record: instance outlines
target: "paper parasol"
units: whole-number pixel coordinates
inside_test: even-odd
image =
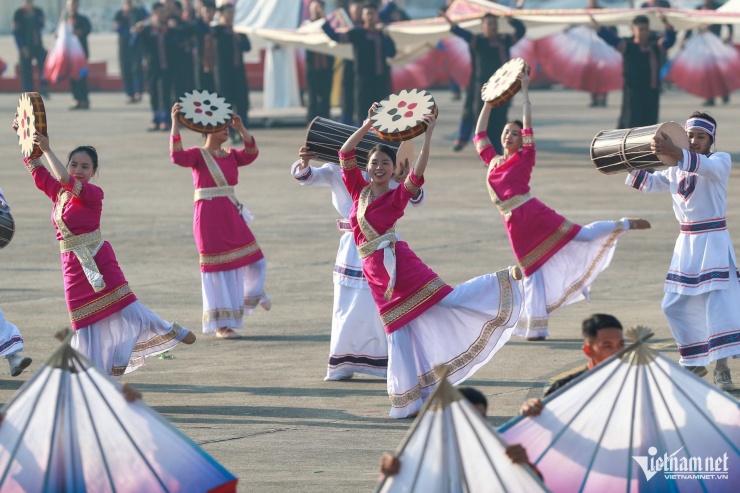
[[[740,52],[734,46],[723,43],[717,36],[710,32],[704,32],[693,36],[689,39],[684,47],[673,59],[665,79],[689,93],[706,99],[728,95],[740,87]]]
[[[192,441],[140,400],[130,403],[125,400],[119,385],[94,367],[91,363],[65,343],[51,357],[1,410],[4,419],[0,425],[0,491],[49,492],[53,491],[90,492],[169,492],[192,491],[226,493],[235,492],[237,479]]]
[[[622,55],[600,38],[592,28],[585,26],[576,26],[563,33],[557,34],[540,39],[536,41],[536,53],[544,71],[553,79],[569,88],[596,93],[603,93],[621,89],[623,84],[622,69]]]
[[[648,347],[645,341],[651,334],[644,327],[628,331],[635,343],[546,398],[543,413],[536,417],[517,417],[500,428],[501,436],[508,443],[521,443],[542,474],[546,485],[554,492],[648,492],[739,491],[740,485],[740,403]],[[715,470],[707,473],[709,461]],[[667,457],[669,470],[662,465]],[[721,474],[730,474],[723,480]]]
[[[505,452],[506,445],[480,414],[446,379],[448,369],[436,370],[441,381],[430,397],[396,452],[401,464],[399,474],[384,477],[377,486],[376,492],[416,492],[420,493],[449,492],[489,493],[504,492],[513,493],[547,491],[529,467],[513,464]]]

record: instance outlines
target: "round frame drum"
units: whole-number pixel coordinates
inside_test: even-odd
[[[178,121],[187,128],[194,131],[202,133],[215,133],[227,127],[232,120],[233,114],[231,104],[218,94],[205,91],[195,90],[191,92],[187,92],[179,98],[181,109],[177,116]]]
[[[22,94],[19,100],[16,112],[17,116],[18,128],[16,132],[19,138],[19,143],[23,156],[27,158],[34,159],[41,157],[43,153],[37,144],[33,143],[36,131],[47,137],[47,120],[43,100],[40,94],[36,92],[27,92]]]
[[[339,163],[338,151],[346,141],[358,128],[317,116],[309,125],[306,137],[306,146],[309,152],[313,152],[317,154],[319,160],[326,162]],[[409,141],[394,143],[385,141],[371,133],[367,133],[355,148],[358,165],[362,170],[366,170],[369,151],[378,144],[384,144],[396,150],[398,164],[407,159],[413,164],[414,154],[413,142]]]
[[[667,122],[650,126],[627,129],[608,130],[597,133],[591,143],[590,152],[591,159],[601,173],[612,174],[631,171],[637,169],[667,166],[675,166],[678,162],[673,156],[665,155],[656,155],[651,150],[651,144],[655,135],[666,134],[674,144],[683,149],[689,149],[689,143],[687,135],[683,127],[675,122]]]
[[[435,117],[439,114],[435,100],[428,91],[416,89],[402,91],[392,95],[380,102],[380,108],[372,114],[371,121],[375,132],[382,140],[394,142],[410,140],[424,133],[427,127],[423,120],[424,115],[432,113]]]
[[[521,58],[513,58],[499,68],[489,79],[484,90],[481,91],[481,98],[489,106],[493,108],[500,106],[510,101],[521,88],[521,83],[517,76],[524,73],[530,74],[530,66]]]
[[[0,249],[1,249],[8,245],[13,238],[15,229],[13,216],[8,212],[0,211]]]

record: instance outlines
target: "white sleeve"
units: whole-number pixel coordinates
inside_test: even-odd
[[[714,180],[722,182],[728,182],[731,166],[731,158],[729,154],[724,152],[714,153],[708,156],[683,150],[683,159],[678,162],[679,169],[691,173],[695,173],[701,176]]]
[[[422,188],[420,188],[418,193],[413,197],[409,201],[413,208],[414,207],[418,207],[422,205],[424,203],[426,196],[425,190]]]
[[[311,166],[308,166],[301,170],[297,170],[301,160],[297,160],[291,167],[291,173],[296,180],[302,185],[307,186],[323,186],[328,187],[332,186],[332,177],[335,172],[335,168],[338,172],[339,167],[330,163],[325,164],[319,168]]]
[[[650,173],[644,170],[633,170],[628,176],[625,182],[625,184],[643,192],[644,193],[652,193],[670,191],[670,183],[664,172],[660,172]]]

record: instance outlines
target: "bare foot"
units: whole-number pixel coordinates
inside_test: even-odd
[[[640,218],[627,218],[629,224],[629,228],[632,230],[651,229],[651,224],[647,220]]]
[[[188,334],[180,341],[183,343],[188,345],[192,344],[196,341],[196,337],[194,333],[192,332],[188,332]]]
[[[261,300],[260,304],[264,310],[268,311],[271,309],[272,303],[270,298],[266,295],[264,295]]]
[[[220,339],[240,339],[241,335],[229,328],[218,328],[216,332],[216,337]]]
[[[132,403],[142,398],[141,392],[126,383],[124,383],[121,388],[121,390],[127,402]]]

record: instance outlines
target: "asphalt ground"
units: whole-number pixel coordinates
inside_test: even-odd
[[[329,345],[332,298],[332,268],[339,237],[328,189],[300,187],[288,171],[306,137],[303,125],[254,129],[261,156],[241,172],[237,195],[256,216],[252,227],[268,261],[266,288],[274,302],[271,312],[259,310],[245,321],[244,340],[224,341],[200,334],[201,296],[197,251],[192,236],[192,180],[189,171],[170,164],[167,133],[145,131],[150,116],[147,104],[126,105],[122,93],[92,93],[90,111],[70,112],[71,95],[55,93],[45,101],[52,147],[60,157],[78,144],[93,144],[100,154],[100,172],[95,181],[106,193],[102,229],[138,299],[163,317],[193,329],[200,338],[193,346],[175,348],[172,359],[151,359],[145,367],[122,378],[142,391],[146,401],[240,478],[241,491],[366,491],[374,487],[380,453],[397,447],[412,421],[391,419],[384,380],[370,377],[341,382],[323,382]],[[523,399],[538,395],[552,377],[583,363],[579,321],[595,312],[613,313],[626,325],[643,324],[655,330],[654,345],[675,362],[679,357],[660,307],[662,287],[678,231],[669,195],[642,195],[622,184],[626,175],[601,175],[589,160],[589,145],[597,130],[614,128],[618,114],[620,94],[610,94],[608,108],[587,109],[588,94],[555,88],[531,91],[538,155],[532,182],[532,193],[575,223],[643,216],[653,224],[652,230],[631,232],[621,238],[611,265],[594,284],[590,301],[563,308],[550,319],[551,338],[541,343],[512,339],[467,385],[478,387],[488,397],[490,422],[497,427],[515,415]],[[417,254],[452,286],[484,273],[498,270],[515,263],[499,215],[487,196],[484,168],[470,145],[458,154],[450,150],[460,113],[460,101],[452,101],[447,90],[433,90],[440,112],[426,178],[427,201],[422,208],[409,209],[397,228]],[[0,154],[0,185],[13,208],[17,231],[12,243],[0,252],[0,304],[8,320],[20,327],[33,364],[21,377],[11,378],[7,366],[0,367],[0,402],[5,403],[59,345],[52,334],[68,325],[58,248],[50,220],[51,202],[35,188],[25,168],[10,124],[19,94],[0,94]],[[733,103],[710,110],[719,122],[718,147],[736,156],[740,153],[738,112]],[[700,105],[700,99],[669,88],[662,97],[661,119],[681,122]],[[733,170],[728,191],[728,228],[737,240],[740,205],[740,176]],[[200,145],[200,136],[184,131],[184,145]],[[520,117],[521,100],[516,97],[509,117]],[[729,362],[736,381],[740,384],[740,361]],[[298,110],[282,112],[293,122],[303,119]],[[260,106],[261,94],[253,94],[253,105]]]

